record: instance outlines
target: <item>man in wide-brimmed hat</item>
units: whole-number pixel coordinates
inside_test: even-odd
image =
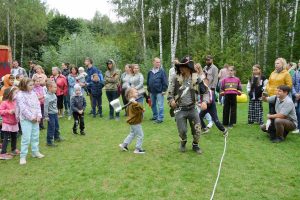
[[[181,137],[180,149],[181,153],[186,151],[187,135],[187,119],[189,122],[191,127],[193,138],[192,148],[196,153],[201,154],[202,152],[200,148],[198,143],[200,138],[201,126],[199,116],[195,106],[197,102],[197,96],[201,95],[202,100],[201,109],[205,110],[207,107],[207,102],[209,102],[208,89],[198,77],[197,73],[195,73],[194,66],[194,62],[190,56],[185,56],[180,62],[175,64],[176,70],[177,75],[172,80],[168,90],[169,91],[168,98],[169,103],[171,110],[175,109],[174,110],[175,117],[180,139]]]

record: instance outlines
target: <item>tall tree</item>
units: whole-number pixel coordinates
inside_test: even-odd
[[[180,0],[176,0],[176,6],[175,17],[175,21],[174,30],[172,29],[173,27],[173,10],[174,0],[171,0],[171,62],[173,66],[173,64],[175,59],[177,44],[178,37],[179,19],[179,12]]]
[[[267,66],[267,59],[268,53],[267,55],[268,47],[269,30],[269,20],[270,4],[270,0],[266,0],[265,3],[265,10],[266,14],[265,18],[265,22],[264,29],[265,27],[264,40],[264,58],[263,67],[266,68]]]
[[[221,45],[221,53],[223,53],[224,47],[224,29],[223,14],[223,7],[222,0],[219,0],[220,8],[220,17],[221,25],[220,29]]]
[[[146,46],[146,42],[145,27],[144,12],[144,0],[141,0],[141,17],[142,23],[141,21],[142,25],[142,33],[143,45],[144,61],[145,63],[146,59],[146,50],[147,52]]]
[[[207,40],[206,49],[208,50],[210,46],[210,25],[211,9],[211,5],[210,0],[207,0],[206,5],[207,3],[207,9],[206,24],[206,34]]]
[[[159,20],[159,41],[160,57],[161,63],[163,66],[163,50],[162,35],[162,18],[161,20],[162,16],[162,9],[161,0],[159,0],[159,12],[158,16]]]
[[[292,33],[291,48],[290,59],[292,62],[293,58],[293,50],[295,38],[295,31],[296,27],[297,17],[298,6],[299,0],[295,0],[295,4],[294,15],[293,26]]]

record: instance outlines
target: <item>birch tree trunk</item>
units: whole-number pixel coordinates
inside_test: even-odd
[[[10,46],[10,40],[11,42],[10,35],[10,18],[9,11],[10,13],[9,5],[7,5],[7,17],[6,15],[7,21],[7,45]]]
[[[226,35],[226,41],[228,44],[228,34],[227,36],[229,25],[229,2],[230,4],[229,0],[225,0],[225,25],[226,29],[225,27],[224,35]]]
[[[21,36],[21,55],[20,60],[20,64],[23,68],[23,62],[24,48],[24,31],[22,31]]]
[[[293,51],[295,36],[295,32],[297,17],[297,13],[299,0],[296,0],[295,5],[294,17],[293,26],[292,33],[291,48],[290,59],[292,62],[293,58]]]
[[[261,36],[260,21],[260,0],[258,0],[256,1],[257,7],[257,16],[256,18],[257,22],[256,20],[257,25],[256,23],[257,28],[256,37],[256,63],[259,64],[260,64],[260,50]]]
[[[172,0],[171,3],[171,35],[171,60],[172,66],[174,65],[173,63],[175,59],[176,50],[177,44],[178,35],[179,19],[179,10],[180,0],[176,0],[176,7],[175,16],[175,20],[174,31],[173,28],[173,5],[174,1]]]
[[[14,20],[13,29],[13,60],[17,59],[16,58],[16,37],[17,39],[16,35],[17,37],[16,27],[16,23]]]
[[[276,19],[276,59],[279,55],[279,33],[280,17],[280,0],[277,0],[276,5],[276,10],[277,14]]]
[[[161,22],[162,9],[161,0],[159,2],[160,9],[159,10],[159,17],[158,15],[159,19],[159,38],[160,52],[160,56],[161,64],[163,67],[163,51],[162,36],[162,20]]]
[[[269,27],[269,16],[270,4],[270,0],[266,0],[266,5],[265,10],[266,8],[265,12],[266,10],[265,22],[264,29],[265,27],[264,42],[264,58],[263,67],[265,70],[267,63],[267,57],[268,43]]]
[[[145,28],[144,13],[144,0],[141,0],[141,10],[142,26],[142,33],[143,45],[144,61],[145,63],[146,59],[146,43]]]
[[[206,27],[206,33],[207,41],[206,48],[208,51],[210,44],[210,8],[211,10],[210,5],[211,7],[210,2],[210,0],[207,0],[207,12]]]
[[[221,25],[220,29],[221,45],[221,53],[223,53],[224,45],[224,30],[223,15],[223,7],[222,0],[220,0],[220,9]]]

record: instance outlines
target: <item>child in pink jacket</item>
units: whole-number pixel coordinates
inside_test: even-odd
[[[7,160],[12,159],[12,155],[17,155],[19,154],[19,152],[16,148],[17,140],[17,134],[19,130],[18,122],[15,115],[16,103],[14,99],[15,96],[17,91],[17,87],[9,87],[11,88],[7,88],[4,92],[3,100],[0,106],[0,114],[2,118],[2,132],[4,136],[4,140],[2,146],[2,150],[0,155],[0,159],[3,160]],[[11,155],[7,154],[7,148],[9,140],[9,137],[11,140],[11,151],[12,149]]]

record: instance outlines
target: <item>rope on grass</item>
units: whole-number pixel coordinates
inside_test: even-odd
[[[224,138],[224,148],[222,156],[220,162],[219,166],[218,173],[214,186],[210,200],[213,200],[214,196],[217,186],[221,171],[223,160],[226,152],[227,146],[227,142],[228,132],[227,134]]]

